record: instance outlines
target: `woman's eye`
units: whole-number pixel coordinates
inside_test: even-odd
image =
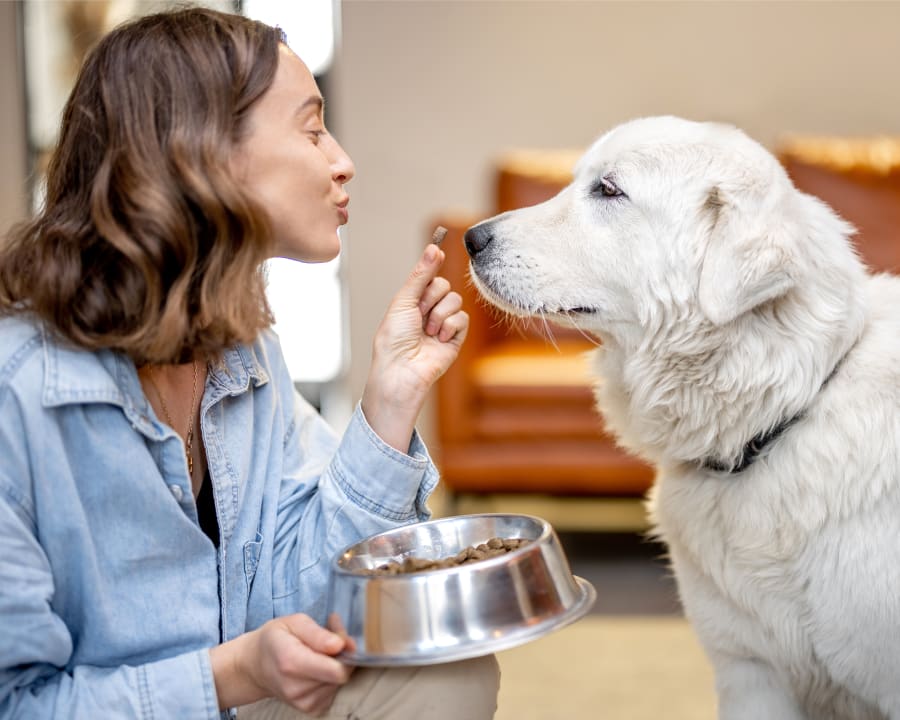
[[[597,183],[592,190],[592,194],[600,195],[604,197],[618,197],[624,194],[613,182],[605,178],[601,178]]]
[[[314,144],[318,144],[321,137],[325,134],[326,130],[311,130],[310,133]]]

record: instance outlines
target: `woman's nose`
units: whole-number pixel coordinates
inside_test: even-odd
[[[342,184],[349,182],[355,174],[355,168],[351,159],[335,139],[334,146],[334,154],[332,164],[332,170],[333,178],[338,182]]]

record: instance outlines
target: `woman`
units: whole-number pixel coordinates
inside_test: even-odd
[[[428,390],[455,358],[469,326],[459,297],[437,273],[444,255],[429,245],[376,332],[369,380],[344,437],[338,441],[317,414],[295,394],[266,308],[261,263],[274,255],[315,263],[336,257],[340,249],[337,228],[348,220],[346,186],[354,165],[323,125],[321,96],[310,73],[273,28],[242,18],[199,8],[145,17],[111,32],[88,57],[64,112],[58,148],[49,168],[46,206],[35,220],[16,229],[0,251],[0,691],[0,718],[100,717],[210,718],[242,705],[238,717],[294,717],[331,711],[335,717],[491,718],[499,679],[494,658],[423,669],[354,672],[336,659],[346,639],[323,626],[328,563],[342,547],[368,534],[429,517],[425,503],[438,475],[413,427]]]

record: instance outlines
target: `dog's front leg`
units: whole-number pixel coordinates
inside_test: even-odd
[[[768,664],[757,660],[739,659],[731,657],[713,656],[712,660],[715,670],[718,701],[718,720],[808,720],[806,715],[799,706],[791,693]]]

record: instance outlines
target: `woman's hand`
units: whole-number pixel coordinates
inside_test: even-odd
[[[343,636],[318,625],[306,615],[297,614],[271,620],[257,629],[211,649],[210,656],[220,710],[247,704],[268,697],[274,697],[308,714],[319,715],[330,707],[339,688],[349,680],[352,668],[332,657],[344,649],[348,642]]]
[[[370,426],[388,444],[402,452],[407,452],[415,423],[430,388],[455,360],[468,329],[469,317],[462,309],[462,300],[459,294],[452,291],[447,279],[436,276],[446,256],[438,246],[429,244],[404,285],[393,299],[376,333],[373,345],[373,359],[362,401],[362,409]]]

